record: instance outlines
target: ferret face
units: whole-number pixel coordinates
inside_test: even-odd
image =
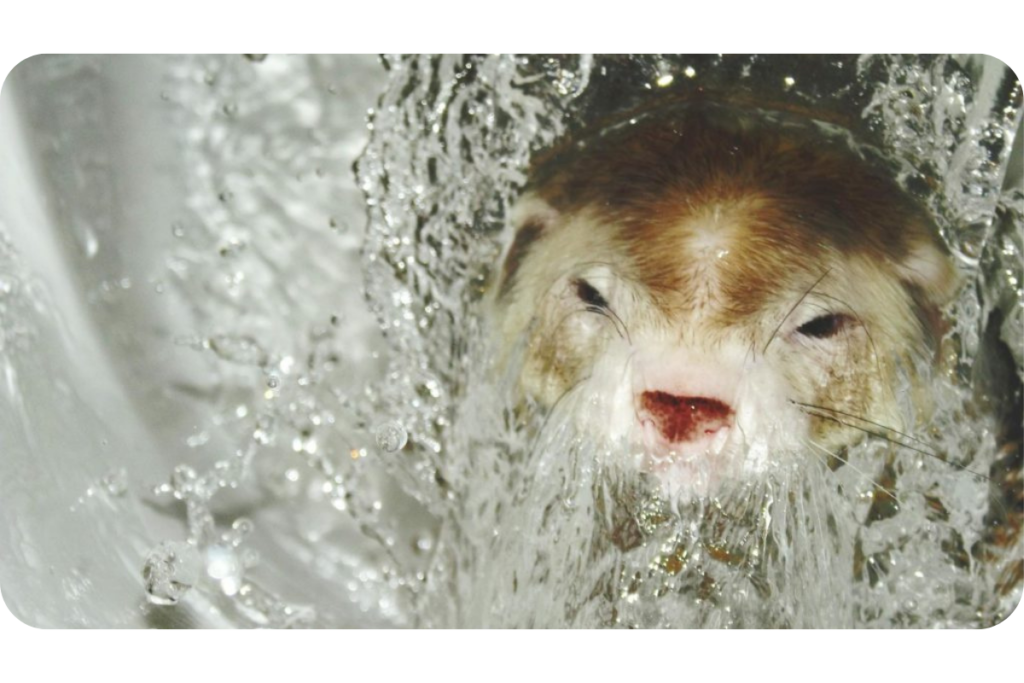
[[[936,308],[952,293],[956,276],[925,215],[889,180],[848,149],[804,128],[760,125],[719,110],[677,113],[608,133],[540,168],[510,217],[517,234],[506,257],[495,308],[506,360],[517,343],[525,343],[520,389],[549,407],[571,392],[582,392],[579,427],[628,444],[640,469],[657,476],[668,492],[706,493],[720,480],[766,468],[779,453],[813,449],[823,456],[857,440],[871,422],[903,430],[895,393],[897,366],[927,353]]]

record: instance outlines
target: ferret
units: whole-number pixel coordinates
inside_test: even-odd
[[[934,355],[934,339],[941,334],[941,309],[959,285],[958,274],[928,212],[905,193],[876,159],[824,125],[795,115],[693,103],[662,108],[574,140],[534,164],[524,192],[510,212],[511,238],[491,301],[504,367],[519,353],[518,391],[548,410],[570,393],[583,392],[577,428],[627,445],[633,465],[656,479],[668,495],[708,495],[723,481],[766,470],[785,452],[833,453],[880,429],[906,430],[896,376]]]

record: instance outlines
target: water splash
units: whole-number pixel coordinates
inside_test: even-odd
[[[194,546],[186,543],[163,542],[148,555],[142,568],[142,572],[147,598],[152,604],[164,606],[177,604],[198,581],[200,564],[199,555]]]
[[[1020,441],[994,436],[991,415],[978,415],[977,402],[1013,401],[1013,388],[992,386],[972,365],[1010,348],[1020,375],[1021,329],[1001,321],[1020,318],[1020,190],[1003,188],[1013,137],[1021,122],[1020,85],[1000,65],[922,57],[810,58],[728,56],[569,59],[477,58],[407,58],[391,64],[392,79],[374,119],[374,137],[358,168],[371,210],[371,228],[364,254],[370,300],[393,349],[389,384],[372,397],[379,411],[405,406],[415,470],[402,481],[444,519],[431,576],[444,595],[423,597],[432,607],[424,624],[697,626],[821,626],[978,625],[999,621],[1019,599],[1020,581],[1011,580],[1022,550],[1012,519],[1019,514],[1019,482],[1004,473],[1019,466]],[[635,492],[614,473],[599,467],[601,448],[574,434],[560,414],[547,415],[543,431],[503,402],[502,392],[480,397],[475,387],[488,381],[478,320],[481,296],[506,237],[502,215],[524,179],[528,157],[566,132],[645,107],[665,95],[681,99],[699,92],[802,111],[852,130],[891,156],[900,183],[930,206],[970,282],[954,306],[945,348],[959,359],[956,377],[936,378],[937,413],[926,454],[871,441],[849,452],[844,467],[816,456],[797,473],[783,471],[753,490],[727,490],[698,508],[658,513],[659,524],[627,533],[601,524],[601,515],[644,520],[647,509],[668,504]],[[718,543],[724,519],[735,536]],[[456,607],[441,605],[455,593]]]
[[[1002,619],[1020,598],[1021,538],[1012,534],[1020,448],[989,417],[1013,392],[995,379],[1009,366],[1021,376],[1021,232],[1024,198],[1018,187],[1003,187],[1013,136],[1021,121],[1020,85],[994,65],[924,57],[818,58],[745,56],[575,57],[388,57],[389,83],[368,123],[373,134],[356,170],[371,218],[362,247],[366,293],[388,351],[382,379],[352,381],[363,361],[344,316],[328,303],[340,284],[330,256],[338,241],[364,238],[339,225],[322,179],[343,142],[331,139],[331,63],[314,60],[290,70],[251,56],[249,60],[182,63],[164,93],[181,106],[191,163],[202,170],[192,191],[192,215],[171,227],[177,245],[168,262],[168,279],[197,310],[195,329],[180,336],[220,378],[210,427],[242,447],[203,473],[185,464],[156,493],[184,505],[188,541],[204,570],[173,587],[176,566],[164,548],[143,574],[162,600],[183,598],[195,584],[208,599],[223,598],[252,625],[317,625],[328,604],[299,608],[249,579],[258,558],[242,554],[239,518],[224,532],[217,505],[233,491],[268,494],[274,504],[286,503],[280,535],[309,571],[340,578],[360,609],[386,615],[393,624],[428,626],[707,626],[872,627],[989,625]],[[871,440],[845,454],[844,463],[813,453],[800,467],[775,469],[757,482],[735,483],[710,500],[666,501],[646,481],[613,465],[624,456],[578,434],[572,425],[573,399],[540,420],[531,406],[508,406],[510,379],[496,381],[489,368],[480,304],[507,237],[504,214],[525,181],[530,157],[570,133],[666,97],[688,97],[699,90],[806,111],[860,133],[890,155],[901,183],[930,206],[970,282],[952,309],[944,351],[955,371],[935,381],[937,413],[925,453]],[[290,260],[305,240],[322,250],[311,261]],[[1004,349],[1012,355],[1010,366],[983,360]]]

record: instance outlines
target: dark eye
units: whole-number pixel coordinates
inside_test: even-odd
[[[575,282],[576,292],[581,301],[582,301],[590,307],[601,309],[607,309],[609,305],[605,298],[589,283],[585,280],[576,278]]]
[[[816,338],[829,338],[835,336],[847,326],[851,321],[851,317],[844,314],[827,314],[815,318],[809,321],[798,328],[797,332],[805,336]]]

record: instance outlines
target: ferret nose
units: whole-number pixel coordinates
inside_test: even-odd
[[[643,411],[653,422],[666,441],[672,443],[697,441],[714,434],[724,427],[728,427],[732,422],[734,410],[728,404],[716,399],[697,396],[682,396],[660,391],[644,391],[641,396],[641,406]]]

